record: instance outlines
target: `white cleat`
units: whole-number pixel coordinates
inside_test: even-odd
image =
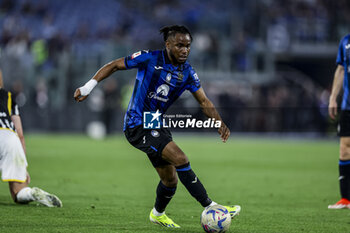
[[[61,200],[56,196],[52,194],[46,192],[39,188],[35,187],[33,187],[32,190],[32,195],[36,201],[45,206],[50,207],[61,207],[63,206]]]

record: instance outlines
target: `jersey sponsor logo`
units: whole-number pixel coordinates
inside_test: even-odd
[[[167,84],[163,84],[157,88],[156,92],[151,92],[148,94],[148,98],[152,98],[163,102],[167,102],[169,100],[167,96],[168,96],[169,90],[170,89],[168,85]]]
[[[0,112],[0,117],[7,117],[7,114],[4,112]]]
[[[164,68],[161,66],[155,66],[153,67],[157,70],[160,70]]]
[[[141,55],[141,51],[137,51],[139,52],[134,52],[136,53],[132,54],[131,59],[133,59]]]
[[[199,81],[199,78],[197,74],[198,73],[194,73],[193,77],[194,77],[196,81]]]
[[[161,114],[158,109],[157,111],[153,111],[145,112],[143,114],[143,128],[146,129],[160,129],[161,127]],[[153,137],[153,134],[152,135]]]

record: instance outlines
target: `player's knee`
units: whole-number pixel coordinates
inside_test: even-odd
[[[186,155],[182,155],[184,156],[178,156],[176,160],[174,165],[177,167],[177,166],[181,166],[187,164],[189,161]]]
[[[176,175],[175,176],[164,178],[166,179],[162,179],[162,183],[167,187],[176,187],[178,182],[178,179]]]

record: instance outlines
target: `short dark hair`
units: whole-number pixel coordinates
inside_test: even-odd
[[[174,25],[170,26],[166,26],[160,29],[160,33],[163,34],[163,38],[165,42],[167,40],[169,36],[175,36],[176,33],[189,34],[191,41],[193,40],[192,36],[190,32],[187,27],[186,27],[182,25]]]

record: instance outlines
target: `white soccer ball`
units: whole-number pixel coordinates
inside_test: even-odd
[[[229,229],[231,222],[231,218],[230,214],[226,208],[224,206],[220,205],[214,205],[208,208],[207,208],[202,212],[201,217],[201,224],[205,232],[210,232],[208,233],[217,232],[221,232],[219,233],[225,232]]]
[[[86,131],[87,131],[87,135],[92,138],[97,140],[101,140],[105,138],[106,134],[106,129],[105,124],[99,121],[94,121],[89,123],[88,123]]]

